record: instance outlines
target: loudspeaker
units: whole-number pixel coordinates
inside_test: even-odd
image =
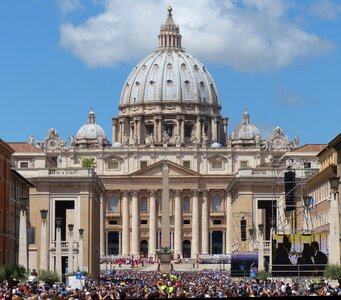
[[[294,190],[296,185],[295,182],[295,172],[291,170],[290,171],[286,171],[284,174],[285,192],[285,198],[286,210],[295,210],[296,206],[295,199],[295,192]]]

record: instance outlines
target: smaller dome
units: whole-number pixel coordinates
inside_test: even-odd
[[[252,140],[256,139],[257,135],[260,136],[259,130],[253,125],[250,122],[250,117],[247,111],[245,109],[245,111],[242,118],[242,123],[233,131],[232,135],[232,139],[238,140],[243,139],[241,140],[248,139],[252,139]]]
[[[211,148],[220,148],[221,146],[222,145],[216,142],[215,142],[211,144]]]
[[[78,140],[85,139],[97,139],[101,136],[104,140],[106,137],[104,131],[97,123],[96,125],[96,120],[94,112],[91,109],[88,115],[88,119],[87,124],[83,125],[78,131],[76,137]]]

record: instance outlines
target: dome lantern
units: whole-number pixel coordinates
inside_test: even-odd
[[[166,49],[168,48],[182,50],[181,45],[181,37],[179,29],[179,26],[175,24],[172,15],[172,8],[170,5],[168,8],[168,14],[167,19],[164,25],[161,25],[160,33],[158,37],[159,39],[159,48],[157,49]]]

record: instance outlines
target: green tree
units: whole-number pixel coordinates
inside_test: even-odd
[[[49,285],[54,283],[56,282],[60,282],[60,276],[55,272],[45,270],[41,270],[39,274],[38,273],[38,278],[39,280],[49,284]]]
[[[13,286],[19,282],[28,278],[28,273],[26,269],[22,266],[14,265],[1,265],[0,268],[0,280],[3,281],[7,281],[9,286],[11,287]]]
[[[264,271],[259,271],[256,276],[257,279],[265,281],[263,280],[266,280],[269,276],[270,278],[270,273],[266,271],[262,270]]]
[[[95,168],[96,166],[95,158],[91,157],[84,157],[82,160],[82,167],[85,168]]]
[[[329,264],[331,265],[327,265],[325,271],[325,277],[328,279],[337,280],[341,279],[341,266],[339,265],[335,265]]]

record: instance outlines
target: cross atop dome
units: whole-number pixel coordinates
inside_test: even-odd
[[[172,15],[173,8],[170,6],[167,8],[168,12],[167,19],[164,25],[161,25],[160,33],[158,37],[159,39],[159,45],[158,49],[162,50],[169,49],[175,49],[182,50],[181,43],[181,37],[179,29],[179,26],[175,24]]]

